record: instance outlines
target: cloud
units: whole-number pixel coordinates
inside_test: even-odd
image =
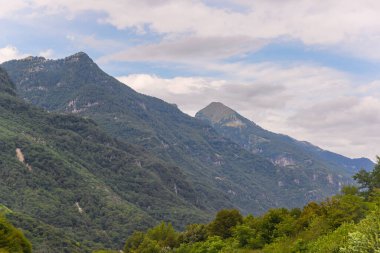
[[[0,0],[0,7],[1,5],[0,12],[0,19],[3,18],[11,18],[13,15],[21,10],[30,6],[27,2],[28,1],[20,0],[14,0],[10,1],[6,0]]]
[[[0,11],[0,19],[25,20],[18,17],[26,13],[28,20],[35,18],[40,22],[64,18],[75,22],[82,21],[83,15],[90,20],[97,19],[99,29],[92,35],[82,35],[65,29],[61,31],[72,44],[88,46],[107,55],[99,59],[106,61],[171,62],[187,69],[208,73],[215,77],[186,77],[164,78],[154,75],[145,74],[124,76],[120,79],[142,92],[159,97],[178,105],[191,115],[211,101],[222,101],[267,128],[303,139],[348,155],[373,155],[380,152],[374,143],[378,143],[379,120],[375,113],[379,111],[380,80],[355,85],[351,76],[326,67],[310,65],[301,62],[283,65],[264,62],[253,64],[238,60],[242,55],[245,60],[255,60],[244,58],[245,54],[259,50],[264,46],[273,42],[280,43],[297,41],[303,43],[306,48],[325,50],[333,54],[340,53],[375,61],[380,61],[380,21],[378,17],[380,2],[375,0],[350,1],[344,0],[325,1],[297,0],[192,0],[81,0],[39,0],[21,1],[15,0],[10,3],[3,1],[3,7]],[[122,40],[124,44],[103,38],[99,34],[111,26],[120,30],[120,35],[127,35]],[[24,57],[16,48],[10,46],[0,49],[0,61]],[[128,41],[143,38],[145,44]],[[106,32],[111,36],[118,32],[113,29]]]
[[[184,62],[184,63],[204,61],[213,61],[241,55],[248,52],[256,51],[267,43],[263,40],[255,40],[248,37],[238,36],[240,37],[189,37],[173,40],[165,40],[157,44],[140,45],[118,53],[104,57],[100,61],[159,61]]]
[[[39,15],[61,15],[72,18],[89,11],[101,14],[98,18],[98,22],[110,24],[119,29],[131,29],[139,33],[157,33],[165,37],[175,35],[186,35],[190,42],[195,38],[248,38],[254,41],[260,40],[273,41],[280,39],[287,39],[300,41],[307,45],[318,46],[376,60],[380,60],[380,50],[377,46],[380,41],[380,21],[377,16],[380,11],[380,2],[375,0],[352,1],[340,0],[331,1],[289,0],[264,0],[250,1],[246,0],[228,1],[222,1],[216,4],[211,1],[165,0],[156,1],[146,0],[117,0],[111,1],[99,0],[95,1],[85,0],[79,2],[72,0],[32,0],[29,8]],[[239,45],[240,40],[230,42]],[[154,47],[147,47],[154,52]],[[10,12],[15,10],[11,7]]]
[[[300,140],[306,140],[327,149],[353,157],[366,156],[374,159],[380,150],[377,144],[380,140],[378,133],[380,126],[380,117],[377,112],[380,110],[379,81],[355,86],[347,75],[332,69],[318,66],[284,66],[267,63],[265,64],[254,64],[247,66],[232,65],[227,68],[239,72],[235,74],[243,77],[245,73],[250,72],[250,78],[241,78],[239,82],[233,75],[231,79],[223,79],[196,77],[186,77],[164,78],[155,75],[139,74],[120,77],[118,79],[140,92],[150,95],[159,97],[171,103],[175,103],[184,111],[192,115],[212,101],[220,101],[231,107],[263,127],[276,132],[287,134]]]
[[[76,45],[76,47],[88,49],[91,48],[101,51],[105,52],[106,51],[118,49],[120,50],[126,46],[122,43],[115,40],[109,39],[101,39],[94,35],[83,35],[79,34],[73,35],[74,34],[69,34],[64,37],[68,40]]]
[[[0,63],[4,63],[3,62],[15,59],[19,59],[27,57],[27,55],[25,54],[20,53],[18,49],[16,47],[9,45],[8,46],[1,48],[0,49]]]
[[[46,49],[48,50],[41,51],[39,54],[39,56],[49,59],[52,59],[54,56],[54,50],[50,49]]]

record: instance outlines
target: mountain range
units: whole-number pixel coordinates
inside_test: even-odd
[[[170,221],[179,229],[187,223],[202,222],[209,219],[213,213],[222,208],[237,208],[244,213],[259,214],[273,207],[292,207],[301,206],[311,200],[319,200],[337,193],[343,184],[351,183],[351,177],[360,167],[371,168],[374,164],[368,159],[352,159],[323,150],[308,143],[297,141],[290,137],[269,132],[220,103],[212,103],[193,118],[182,112],[175,106],[159,99],[141,94],[102,71],[86,53],[78,53],[63,59],[51,60],[40,57],[32,57],[7,62],[0,65],[7,73],[0,71],[1,113],[0,117],[2,157],[1,162],[0,203],[7,208],[10,219],[25,230],[39,252],[56,247],[56,252],[81,252],[103,246],[117,248],[132,230],[145,228],[162,220]],[[47,233],[51,239],[43,241]]]
[[[208,123],[219,133],[225,137],[230,139],[252,153],[259,154],[265,157],[277,165],[282,167],[293,168],[319,168],[324,167],[336,172],[339,172],[343,175],[351,175],[358,172],[361,169],[372,170],[374,165],[372,161],[366,158],[351,159],[347,157],[328,151],[322,149],[305,141],[298,141],[288,136],[267,131],[248,119],[239,114],[235,111],[219,102],[213,102],[197,113],[195,117]]]

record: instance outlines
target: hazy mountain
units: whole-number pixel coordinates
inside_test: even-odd
[[[136,229],[144,229],[162,220],[172,221],[175,226],[180,227],[193,220],[206,221],[211,216],[209,211],[197,203],[197,193],[181,169],[165,162],[143,149],[112,138],[99,129],[93,121],[70,115],[59,115],[55,113],[49,113],[28,104],[14,95],[13,85],[4,71],[0,70],[0,213],[7,213],[8,218],[19,227],[23,228],[27,237],[33,242],[34,252],[86,252],[90,249],[107,247],[120,248],[126,236]]]
[[[196,117],[210,124],[222,135],[232,140],[252,153],[259,154],[265,157],[273,163],[283,168],[316,169],[328,169],[333,173],[339,173],[342,175],[350,176],[362,168],[369,170],[373,170],[374,164],[371,160],[365,158],[353,159],[331,152],[324,150],[309,143],[298,141],[288,136],[274,133],[266,130],[242,116],[235,111],[219,102],[214,102],[209,105],[197,113]]]
[[[79,53],[60,60],[49,60],[39,57],[31,57],[21,60],[7,62],[2,65],[8,72],[18,89],[18,94],[28,101],[51,111],[74,114],[92,119],[114,137],[143,147],[162,159],[181,168],[196,192],[196,205],[212,212],[221,208],[234,206],[245,212],[261,212],[275,206],[300,206],[310,200],[320,199],[337,192],[341,184],[351,179],[322,166],[313,166],[306,170],[299,168],[292,170],[271,162],[262,156],[245,150],[237,144],[219,134],[208,124],[182,113],[178,108],[159,99],[140,94],[105,73],[84,53]]]

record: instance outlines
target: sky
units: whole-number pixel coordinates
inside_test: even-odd
[[[158,97],[168,102],[177,104],[181,110],[192,116],[212,101],[221,102],[268,130],[289,135],[300,140],[308,141],[323,148],[351,157],[367,157],[374,160],[380,152],[380,31],[380,1],[372,0],[166,0],[0,0],[0,62],[34,55],[52,59],[62,58],[80,51],[85,52],[105,71],[139,92]]]

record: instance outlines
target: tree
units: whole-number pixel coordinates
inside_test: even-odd
[[[160,246],[165,248],[166,247],[173,248],[177,246],[178,242],[178,235],[171,224],[170,223],[166,224],[167,223],[163,222],[162,223],[151,229],[147,231],[147,237],[148,237],[152,240],[157,241]]]
[[[368,197],[371,192],[376,188],[380,188],[380,158],[378,155],[377,159],[377,163],[375,167],[372,172],[368,172],[363,169],[358,172],[353,178],[357,181],[360,186],[360,188],[366,197]]]
[[[233,228],[237,225],[242,223],[243,221],[243,217],[238,210],[234,209],[229,210],[225,209],[218,212],[214,221],[209,224],[209,232],[211,236],[219,236],[225,239],[231,237],[233,233]]]
[[[380,252],[380,209],[377,209],[363,220],[357,225],[356,231],[352,232],[348,234],[348,239],[344,246],[340,248],[340,252],[347,253],[352,253],[371,252],[376,253]]]
[[[124,251],[126,253],[131,253],[135,250],[140,247],[140,246],[143,242],[145,237],[145,234],[137,231],[138,232],[134,232],[127,240],[125,244]]]
[[[193,243],[197,242],[204,241],[207,239],[207,228],[205,225],[201,224],[191,224],[187,226],[185,231],[180,235],[179,240],[182,243]]]
[[[257,234],[257,231],[249,226],[245,224],[241,224],[236,226],[233,231],[233,236],[235,240],[237,240],[239,247],[252,247],[255,245],[252,245]]]

